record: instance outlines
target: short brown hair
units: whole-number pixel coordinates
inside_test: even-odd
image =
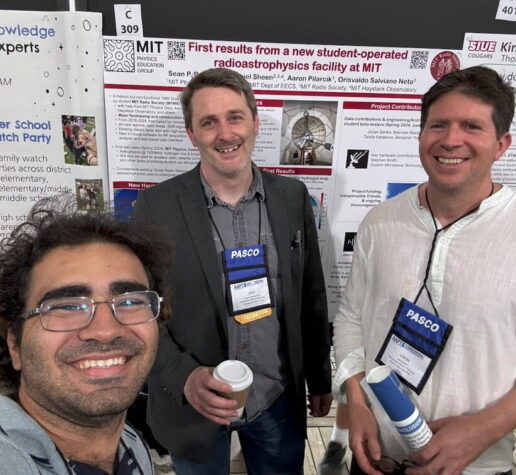
[[[453,91],[477,98],[493,107],[492,117],[498,138],[509,131],[514,114],[515,105],[514,90],[495,70],[482,66],[475,66],[466,69],[453,71],[447,74],[434,84],[424,96],[422,102],[420,128],[424,128],[430,108],[434,102],[444,95]]]
[[[213,68],[204,71],[193,77],[182,92],[180,97],[185,124],[188,129],[191,129],[192,123],[192,114],[191,103],[193,95],[196,91],[206,87],[225,87],[230,89],[239,94],[243,94],[254,118],[256,118],[257,112],[256,101],[251,86],[241,74],[233,70],[225,68]]]

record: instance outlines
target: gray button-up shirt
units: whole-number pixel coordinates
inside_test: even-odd
[[[254,377],[253,386],[245,407],[246,418],[250,420],[269,407],[284,391],[286,384],[284,353],[281,349],[281,330],[278,316],[282,306],[280,277],[278,271],[278,258],[265,203],[266,198],[259,169],[253,164],[253,181],[248,191],[234,207],[219,199],[201,174],[201,179],[207,200],[207,206],[212,218],[213,236],[219,256],[219,264],[223,280],[225,279],[222,264],[222,253],[224,249],[260,244],[267,247],[267,260],[272,290],[272,298],[275,305],[272,315],[246,324],[241,324],[228,314],[227,324],[229,340],[229,358],[243,361],[252,369]],[[225,281],[223,291],[226,296]]]

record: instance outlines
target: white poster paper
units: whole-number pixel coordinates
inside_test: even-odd
[[[500,0],[496,15],[496,20],[516,21],[516,2],[513,0]]]
[[[101,15],[95,13],[1,11],[0,27],[0,101],[2,108],[0,125],[0,237],[6,236],[24,217],[32,205],[42,197],[70,191],[76,194],[80,210],[101,205],[107,192],[107,165],[103,95]]]
[[[282,44],[149,38],[144,40],[105,37],[105,90],[111,182],[115,204],[122,213],[129,214],[139,190],[191,169],[198,163],[199,155],[186,136],[178,95],[194,74],[212,67],[227,67],[241,72],[250,83],[256,95],[261,123],[253,159],[258,166],[264,170],[302,180],[308,186],[317,225],[332,319],[349,271],[355,234],[359,223],[373,205],[426,178],[419,164],[417,148],[420,97],[437,78],[461,64],[456,52],[424,49]]]
[[[467,67],[481,65],[489,67],[497,71],[503,79],[509,82],[516,89],[516,35],[504,35],[473,33],[466,33],[463,46],[463,67]],[[513,137],[513,142],[502,157],[493,166],[492,173],[493,181],[516,187],[516,121],[513,121],[511,127],[511,133]]]

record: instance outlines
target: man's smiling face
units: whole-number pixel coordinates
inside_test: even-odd
[[[38,316],[31,317],[24,324],[20,341],[16,342],[13,335],[9,333],[8,340],[13,366],[21,372],[20,385],[18,395],[23,406],[30,414],[48,412],[79,425],[89,426],[123,413],[136,397],[148,374],[156,354],[158,334],[157,321],[152,321],[130,326],[119,323],[114,316],[110,304],[99,303],[89,325],[83,329],[67,332],[51,332],[43,329]],[[87,296],[96,301],[104,301],[124,292],[148,289],[149,282],[142,263],[129,249],[116,244],[93,243],[69,247],[58,247],[47,253],[32,269],[27,291],[25,310],[31,310],[50,298],[69,296]]]
[[[430,106],[427,119],[419,138],[419,147],[421,162],[429,177],[429,185],[444,192],[456,190],[474,193],[477,189],[484,193],[491,185],[491,169],[494,162],[500,158],[511,142],[510,134],[504,134],[498,138],[492,116],[493,107],[480,99],[457,91],[453,91],[443,95]]]
[[[225,177],[234,177],[249,171],[251,167],[251,156],[254,149],[255,141],[258,131],[258,118],[253,116],[244,96],[226,87],[206,87],[196,91],[191,100],[192,118],[191,128],[187,128],[187,133],[193,145],[198,148],[201,156],[201,167],[204,175],[210,183],[210,178]]]

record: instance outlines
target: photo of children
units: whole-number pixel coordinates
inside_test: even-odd
[[[91,209],[103,208],[104,202],[102,179],[75,179],[76,189],[76,193],[78,206],[78,210],[85,211]]]
[[[70,115],[62,115],[63,140],[64,144],[64,155],[65,163],[79,165],[94,166],[98,165],[95,118],[91,117]]]

